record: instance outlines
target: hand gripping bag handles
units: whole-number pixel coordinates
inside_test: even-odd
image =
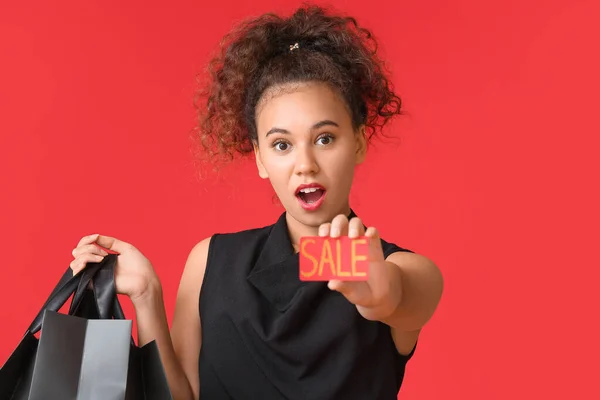
[[[126,320],[117,298],[114,282],[114,270],[117,255],[108,255],[101,263],[90,263],[83,272],[73,276],[71,270],[67,270],[26,332],[20,343],[0,370],[0,400],[40,400],[45,399],[72,400],[172,400],[156,343],[151,342],[140,348],[136,346],[131,336],[131,320]],[[73,296],[68,314],[59,314],[58,310]],[[42,329],[39,341],[34,335]]]

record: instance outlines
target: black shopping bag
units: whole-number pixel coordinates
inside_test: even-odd
[[[114,287],[114,267],[117,256],[109,255],[100,263],[92,263],[81,273],[74,277],[68,269],[36,317],[19,344],[0,371],[0,400],[37,400],[41,399],[88,400],[102,399],[109,400],[171,400],[171,396],[156,344],[152,342],[141,348],[136,347],[131,337],[131,321],[125,320]],[[71,296],[73,297],[68,315],[57,312]],[[40,340],[33,335],[41,329]],[[87,289],[91,281],[92,290]]]
[[[44,315],[42,333],[39,344],[32,377],[29,400],[55,399],[125,399],[129,361],[131,329],[131,321],[123,320],[91,320],[69,315],[46,311]]]

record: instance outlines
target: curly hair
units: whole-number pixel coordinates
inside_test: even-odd
[[[211,60],[208,66],[210,80],[204,89],[198,92],[195,103],[199,118],[195,134],[210,157],[221,155],[230,158],[252,152],[257,139],[255,118],[257,105],[267,89],[285,84],[317,81],[328,84],[342,96],[350,112],[354,129],[366,125],[368,140],[394,116],[400,114],[401,100],[394,92],[389,78],[377,53],[377,44],[370,31],[360,26],[354,18],[330,14],[326,9],[316,6],[303,6],[287,18],[270,13],[245,21],[224,37],[218,55]]]

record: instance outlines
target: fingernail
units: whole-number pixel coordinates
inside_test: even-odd
[[[339,229],[335,228],[332,227],[330,231],[330,236],[334,237],[339,236]]]
[[[358,236],[358,231],[355,229],[350,229],[349,232],[349,236],[354,238],[354,237]]]

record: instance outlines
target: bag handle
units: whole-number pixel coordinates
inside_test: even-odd
[[[92,285],[92,289],[96,303],[98,313],[100,319],[126,319],[121,305],[118,299],[116,289],[114,278],[117,259],[118,255],[110,254],[105,257],[106,262],[97,272],[93,271],[89,271],[86,275],[84,271],[84,276],[78,288],[79,291],[83,291],[87,287],[82,283],[91,279]]]
[[[126,319],[122,308],[117,297],[114,276],[117,258],[117,254],[108,254],[101,262],[88,264],[84,270],[73,276],[71,267],[65,272],[30,326],[27,331],[33,335],[41,329],[44,314],[46,310],[56,312],[64,305],[71,296],[74,296],[69,309],[69,315],[75,315],[82,303],[90,282],[94,297],[94,301],[100,319]],[[132,336],[131,341],[133,346],[135,343]]]
[[[117,296],[116,287],[114,278],[117,256],[115,255],[115,261],[99,271],[93,278],[93,284],[96,289],[96,297],[98,306],[99,314],[101,318],[105,317],[123,320],[126,319],[123,311]]]
[[[112,254],[108,254],[100,263],[90,264],[83,271],[82,277],[75,292],[69,311],[69,315],[75,315],[89,286],[90,285],[99,319],[112,319],[113,313],[114,302],[118,301],[116,295],[116,289],[114,281],[114,272],[118,255]]]
[[[116,254],[108,254],[103,261],[107,262],[95,272],[91,270],[83,275],[82,279],[78,288],[79,293],[84,293],[88,285],[83,283],[84,281],[91,282],[92,290],[94,295],[95,303],[98,313],[100,319],[110,319],[125,320],[126,318],[117,296],[114,277],[117,258]],[[130,341],[132,347],[137,346],[132,336]]]
[[[100,319],[126,319],[124,312],[117,296],[114,277],[117,259],[117,255],[113,254],[109,254],[98,266],[90,269],[86,268],[77,289],[74,299],[79,299],[83,296],[88,284],[91,282],[91,287],[94,297],[98,313]],[[69,314],[75,314],[80,304],[80,302],[74,300]]]
[[[41,328],[45,311],[50,311],[57,312],[67,301],[76,290],[81,283],[85,288],[93,277],[93,275],[87,275],[84,279],[81,273],[75,275],[74,276],[70,267],[63,275],[38,313],[29,327],[27,331],[32,334],[37,333]],[[78,297],[74,297],[72,303],[77,307],[84,297],[81,295]],[[93,265],[91,268],[96,270],[100,268],[100,265]]]

